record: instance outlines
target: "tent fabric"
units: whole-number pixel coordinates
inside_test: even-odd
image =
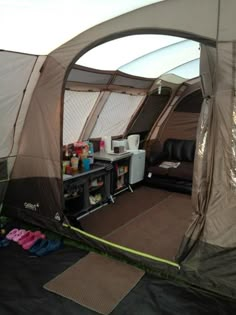
[[[76,63],[83,66],[101,70],[116,70],[133,75],[149,78],[154,78],[158,77],[164,73],[174,73],[177,71],[184,77],[190,78],[199,76],[198,65],[198,61],[200,53],[199,48],[199,43],[189,40],[173,36],[155,35],[145,35],[141,34],[137,35],[127,36],[107,42],[97,46],[83,55]],[[124,55],[119,53],[121,47],[129,47]],[[185,64],[182,69],[178,68]],[[196,67],[193,71],[192,66]],[[142,46],[140,46],[140,42],[142,42]]]
[[[114,136],[123,134],[129,122],[131,117],[140,105],[144,98],[144,96],[137,96],[127,95],[119,93],[111,93],[105,104],[103,111],[101,113],[91,134],[91,138],[95,138],[108,135]]]
[[[80,82],[85,83],[105,85],[108,84],[112,77],[112,75],[108,73],[102,73],[104,74],[99,73],[95,73],[90,71],[88,71],[81,69],[73,68],[70,72],[69,76],[68,77],[68,81]]]
[[[151,87],[154,83],[155,79],[151,79],[145,78],[138,76],[128,75],[119,71],[103,71],[74,65],[69,74],[66,83],[66,88],[74,90],[86,90],[90,91],[100,90],[119,90],[125,93],[128,92],[134,94],[146,93]]]
[[[39,70],[45,60],[44,56],[37,57],[37,56],[4,51],[0,51],[0,84],[2,88],[0,98],[0,129],[1,133],[0,152],[1,163],[4,163],[4,168],[6,173],[4,178],[1,177],[0,186],[0,201],[1,203],[4,199],[9,179],[14,165],[24,121],[28,108],[30,99],[32,95],[32,91],[36,84],[39,77]]]
[[[72,0],[68,3],[68,0],[59,0],[55,6],[55,0],[39,1],[24,0],[24,2],[19,4],[17,0],[8,1],[0,0],[0,20],[3,26],[0,29],[1,44],[0,49],[9,50],[40,55],[48,54],[53,50],[83,31],[92,27],[97,24],[138,8],[156,2],[163,0],[141,0],[137,2],[136,0],[121,0],[113,4],[108,0],[88,0],[84,1]],[[43,15],[43,24],[40,22]],[[22,40],[22,34],[24,34],[24,40]],[[6,25],[9,25],[6,32]]]
[[[85,92],[65,91],[64,102],[64,109],[63,140],[63,144],[68,144],[72,143],[79,138],[82,131],[84,125],[89,115],[99,96],[99,92]]]
[[[186,40],[178,37],[153,34],[139,34],[137,35],[130,35],[109,41],[97,46],[90,50],[77,60],[76,64],[87,67],[103,70],[116,70],[125,65],[152,52],[154,52],[173,44]],[[129,47],[128,51],[124,54],[120,54],[120,47]]]
[[[0,52],[0,82],[1,88],[0,103],[2,104],[0,108],[0,115],[1,119],[0,128],[1,137],[0,144],[0,157],[6,157],[11,154],[14,138],[14,128],[20,108],[24,94],[23,92],[27,85],[30,76],[37,59],[37,56],[29,56],[29,55]]]
[[[202,45],[201,50],[201,69],[202,91],[204,99],[198,124],[197,139],[197,149],[195,152],[194,174],[193,179],[193,188],[192,197],[195,215],[189,228],[185,234],[185,238],[183,241],[182,247],[185,252],[184,254],[180,248],[179,255],[185,256],[187,251],[191,249],[196,242],[203,229],[204,221],[203,219],[206,213],[208,197],[207,195],[208,187],[208,182],[211,170],[211,158],[208,154],[207,149],[209,147],[210,143],[209,135],[213,111],[213,101],[212,97],[213,91],[214,65],[216,60],[216,51],[213,49]]]
[[[196,163],[194,190],[193,198],[195,207],[195,214],[192,223],[186,233],[181,252],[183,264],[190,268],[197,269],[203,276],[207,274],[208,279],[211,279],[212,285],[219,283],[226,293],[235,295],[232,291],[233,283],[235,279],[234,263],[235,241],[234,206],[235,193],[234,186],[234,107],[234,103],[232,95],[232,91],[235,87],[235,56],[234,49],[235,43],[220,43],[218,47],[216,60],[213,53],[205,48],[205,62],[209,62],[208,69],[205,75],[211,78],[207,86],[203,83],[206,96],[209,92],[209,97],[205,99],[204,107],[199,125],[199,139]],[[216,74],[212,69],[211,65],[217,60]],[[211,92],[215,93],[215,98],[211,98]],[[209,58],[210,62],[206,59]]]
[[[192,60],[174,68],[167,72],[169,74],[173,74],[179,77],[184,77],[182,78],[189,79],[194,78],[199,76],[199,58],[195,58],[197,59]]]
[[[146,100],[142,107],[135,118],[130,127],[127,128],[127,133],[132,134],[145,132],[148,133],[151,129],[153,125],[162,112],[168,102],[169,99],[171,95],[171,89],[165,88],[167,89],[162,89],[161,94],[155,93],[148,95]]]
[[[158,133],[158,138],[159,142],[163,144],[166,140],[170,138],[190,140],[196,140],[197,128],[200,113],[201,109],[201,105],[202,101],[201,92],[199,94],[199,88],[197,86],[188,90],[191,90],[191,94],[188,94],[184,97],[179,99],[172,110],[169,114],[166,119],[159,128]],[[196,91],[193,91],[195,87]]]
[[[158,77],[164,73],[172,72],[171,70],[185,63],[187,67],[187,63],[199,57],[199,43],[188,40],[185,40],[180,42],[170,45],[166,47],[150,53],[131,62],[119,68],[120,71],[134,75],[139,75],[145,77]],[[185,71],[188,73],[189,68]],[[159,60],[161,62],[154,62]],[[192,64],[188,64],[190,66]]]
[[[201,64],[201,75],[204,100],[197,137],[196,164],[194,173],[193,198],[195,209],[193,221],[186,233],[179,257],[182,272],[197,283],[197,276],[202,277],[201,286],[225,291],[232,296],[236,296],[234,263],[235,249],[235,188],[236,184],[235,147],[235,56],[236,38],[234,13],[236,9],[236,2],[232,0],[195,0],[165,0],[137,9],[119,16],[119,13],[127,12],[127,8],[121,9],[123,3],[119,2],[120,10],[115,12],[112,19],[106,21],[111,15],[96,19],[94,23],[101,23],[83,31],[51,52],[46,58],[28,55],[18,56],[11,62],[12,55],[5,51],[1,51],[1,56],[6,63],[1,61],[0,77],[3,81],[4,89],[0,110],[5,108],[1,118],[4,128],[4,135],[1,139],[1,157],[9,156],[13,147],[15,157],[12,161],[9,183],[4,200],[5,214],[11,214],[46,227],[65,233],[62,224],[64,222],[63,211],[61,160],[63,137],[62,131],[63,121],[63,103],[65,83],[75,62],[87,51],[109,40],[132,34],[167,34],[201,42],[206,48],[202,47]],[[182,112],[173,111],[177,100],[184,91],[176,87],[175,92],[170,101],[169,113],[173,113],[169,136],[176,134],[177,126],[186,126],[182,132],[186,138],[192,137],[196,129],[197,113],[189,113],[182,119]],[[129,98],[133,100],[130,116],[134,113],[146,94],[134,95],[122,94],[103,90],[101,109]],[[102,247],[99,241],[83,235],[82,231],[74,231],[74,237]],[[137,257],[130,252],[127,253],[113,246],[113,251],[145,263],[148,259]],[[154,89],[160,87],[163,79],[162,74],[154,84]],[[164,268],[162,264],[156,263],[155,259],[149,263],[154,268]],[[124,77],[117,76],[116,84],[125,83]],[[6,185],[0,187],[0,196],[5,195]],[[128,120],[115,131],[121,131],[128,125]],[[15,140],[12,136],[12,124],[17,131]],[[170,123],[171,119],[167,116],[161,121]],[[92,111],[98,113],[98,107],[96,103]],[[9,113],[9,120],[5,122],[5,112]],[[93,130],[94,122],[89,124],[89,131]],[[13,90],[8,85],[9,79],[13,85]],[[222,259],[227,262],[227,268],[222,264]],[[127,92],[129,87],[124,84],[123,89]],[[129,6],[128,11],[138,7]],[[128,78],[129,84],[136,81]],[[173,63],[171,67],[176,68],[178,64]],[[122,107],[118,106],[118,115]],[[82,134],[88,132],[84,128]],[[169,79],[174,75],[169,73]],[[96,135],[96,125],[93,134]],[[110,245],[104,247],[107,251]],[[194,12],[194,15],[185,13]],[[166,68],[162,71],[171,70]]]

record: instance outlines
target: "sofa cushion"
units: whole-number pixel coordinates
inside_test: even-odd
[[[169,168],[168,171],[169,171],[168,176],[171,177],[177,178],[185,180],[192,181],[193,173],[193,163],[191,162],[181,162],[179,166],[176,168]]]
[[[194,161],[195,147],[195,141],[193,140],[187,140],[171,139],[167,139],[164,144],[163,150],[166,154],[167,158],[167,160],[172,161],[180,161],[180,162],[184,161],[188,162],[192,162]]]
[[[193,163],[191,162],[180,162],[179,166],[176,168],[163,168],[159,165],[152,166],[148,168],[148,173],[151,173],[153,177],[153,175],[159,176],[163,176],[167,178],[174,178],[182,180],[192,181],[193,171]]]

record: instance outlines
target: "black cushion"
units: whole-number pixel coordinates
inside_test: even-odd
[[[180,161],[192,162],[194,161],[195,147],[195,141],[193,140],[187,140],[171,139],[167,139],[164,144],[163,151],[166,155],[168,161]]]

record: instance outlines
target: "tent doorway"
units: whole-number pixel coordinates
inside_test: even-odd
[[[201,106],[202,98],[199,88],[199,83],[197,79],[191,83],[186,83],[187,78],[179,75],[189,75],[191,79],[199,74],[197,70],[199,60],[199,53],[196,43],[182,39],[168,37],[174,42],[167,44],[172,46],[173,53],[188,42],[189,48],[193,53],[184,64],[169,65],[166,59],[166,74],[172,77],[157,80],[150,76],[144,77],[121,72],[125,70],[130,72],[132,68],[131,63],[119,67],[122,71],[115,69],[100,68],[93,64],[88,64],[86,56],[81,58],[82,62],[78,61],[69,74],[66,86],[64,102],[64,125],[63,140],[64,146],[76,141],[92,141],[97,152],[100,147],[95,145],[105,136],[109,136],[114,139],[123,139],[130,134],[139,134],[141,140],[139,149],[147,149],[147,143],[154,143],[161,140],[163,145],[165,138],[190,139],[195,139],[198,118]],[[174,260],[181,242],[190,220],[192,211],[191,196],[155,187],[146,186],[143,180],[132,187],[134,192],[127,191],[115,197],[115,203],[106,195],[101,207],[98,201],[98,207],[91,207],[90,192],[90,186],[94,179],[89,177],[83,180],[89,182],[88,186],[80,180],[79,190],[77,201],[73,198],[66,203],[66,212],[72,224],[91,234],[132,249],[138,252],[143,252],[170,260]],[[101,171],[96,179],[99,183],[106,185],[105,179],[106,175]],[[145,68],[144,57],[150,59],[150,52],[138,57],[141,62],[141,69]],[[162,46],[157,53],[160,58],[165,54],[165,50]],[[88,205],[84,206],[84,194],[87,194]],[[187,116],[187,120],[182,118],[176,122],[176,117]],[[135,58],[136,68],[137,72],[137,58]],[[152,49],[151,56],[155,55]],[[91,208],[88,212],[86,206]],[[83,212],[78,212],[81,207]],[[71,216],[71,211],[76,214]],[[107,194],[103,190],[102,194]],[[162,118],[162,122],[158,124]]]

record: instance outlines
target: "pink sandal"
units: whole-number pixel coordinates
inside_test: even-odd
[[[18,244],[21,245],[23,245],[26,241],[27,243],[27,241],[32,234],[33,232],[29,230],[30,231],[25,231],[27,232],[23,235],[22,236],[18,241]]]
[[[27,240],[23,243],[22,248],[23,246],[23,249],[27,250],[31,248],[38,239],[44,239],[45,237],[46,236],[39,231],[35,231],[37,232],[32,232],[32,233]]]
[[[22,238],[23,234],[24,236],[27,231],[23,229],[19,229],[21,230],[17,230],[19,231],[17,232],[16,233],[12,239],[12,241],[18,242],[18,240]]]
[[[11,240],[16,236],[19,230],[20,229],[15,228],[9,232],[6,236],[6,239]]]

